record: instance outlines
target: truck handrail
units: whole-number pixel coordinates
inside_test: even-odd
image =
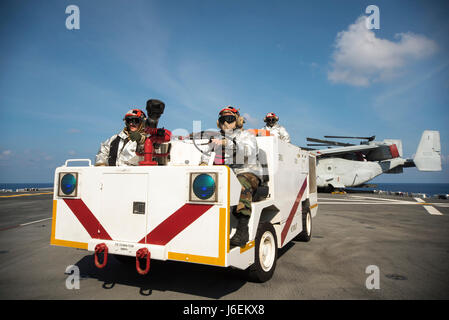
[[[68,159],[67,161],[66,159],[64,166],[67,167],[69,162],[81,162],[83,161],[88,162],[90,168],[92,165],[92,163],[90,159]]]

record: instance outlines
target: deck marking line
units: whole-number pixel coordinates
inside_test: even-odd
[[[432,206],[430,205],[423,205],[423,206],[429,214],[434,215],[442,215],[442,213],[438,210]],[[423,200],[419,198],[413,198],[419,203],[424,203],[424,200]]]
[[[29,196],[44,195],[49,194],[53,194],[53,192],[47,192],[43,193],[38,193],[26,194],[10,195],[4,196],[0,196],[0,198],[7,198],[16,197]]]
[[[51,218],[47,218],[43,219],[26,223],[11,226],[3,227],[5,228],[0,228],[0,231],[3,231],[16,228],[33,224],[48,220],[53,219]]]

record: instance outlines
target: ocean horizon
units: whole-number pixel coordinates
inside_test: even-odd
[[[377,187],[363,188],[347,188],[349,189],[356,190],[371,191],[378,190],[396,192],[420,193],[425,194],[429,196],[445,194],[449,194],[449,183],[373,183]],[[55,184],[51,183],[0,183],[0,189],[10,190],[14,191],[18,189],[33,188],[39,189],[42,188],[53,188]]]
[[[372,191],[376,190],[396,192],[413,193],[417,193],[426,194],[427,196],[440,195],[445,194],[445,195],[449,194],[449,183],[371,183],[376,187],[351,188],[347,188],[350,189],[355,190]]]
[[[32,188],[39,189],[48,188],[52,188],[54,187],[54,183],[0,183],[0,190],[10,190],[14,191],[18,189]]]

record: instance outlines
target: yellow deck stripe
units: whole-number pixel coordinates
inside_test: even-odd
[[[0,196],[0,198],[7,198],[14,197],[31,196],[40,195],[53,194],[53,192],[47,192],[45,193],[41,193],[25,194],[12,195],[4,196]]]

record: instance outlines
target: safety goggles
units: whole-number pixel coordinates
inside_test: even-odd
[[[219,117],[219,119],[218,120],[220,124],[224,124],[224,122],[230,123],[229,124],[234,122],[236,121],[236,117],[233,115],[226,115]]]
[[[266,121],[268,123],[275,123],[277,121],[276,118],[267,118]]]
[[[142,120],[140,118],[132,117],[127,117],[125,120],[126,124],[132,124],[136,125],[140,124]]]

